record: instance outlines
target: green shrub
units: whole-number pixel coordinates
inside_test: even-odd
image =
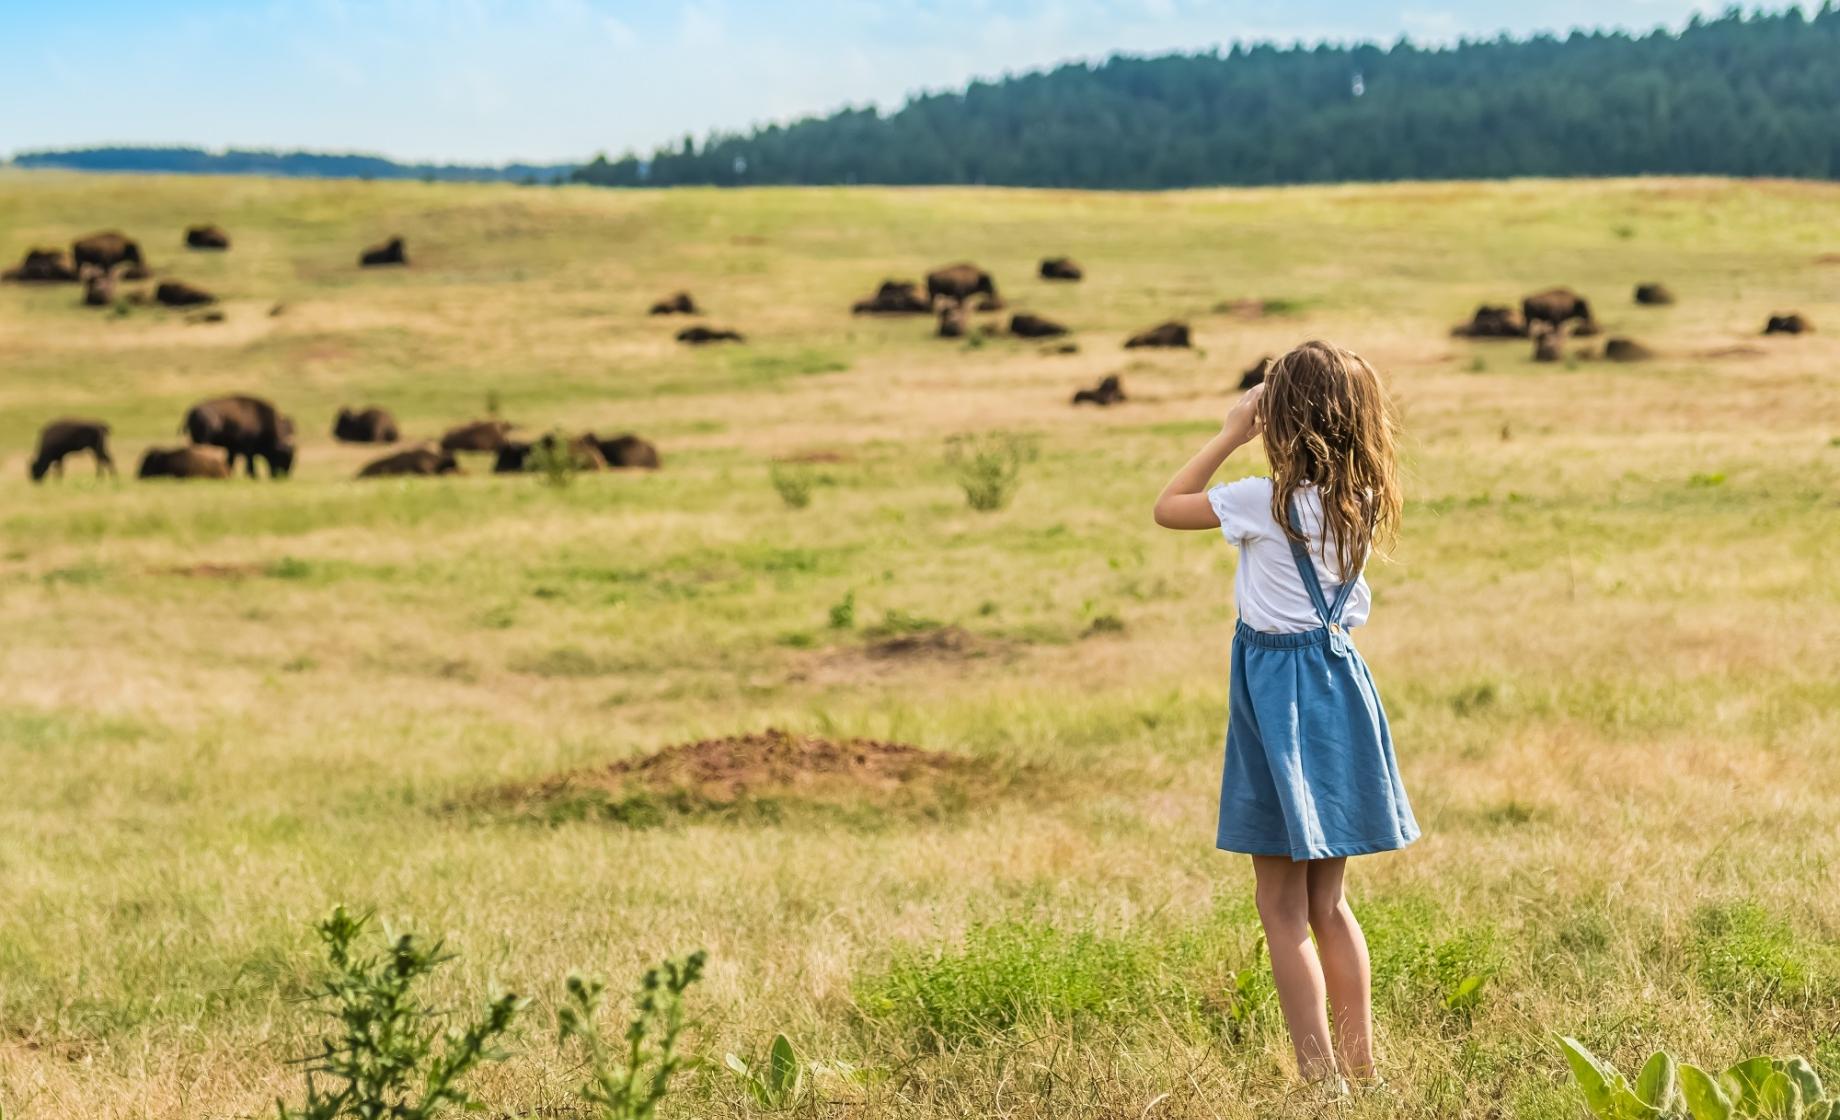
[[[602,1120],[650,1120],[669,1091],[672,1076],[698,1060],[679,1053],[676,1046],[684,1028],[683,993],[701,977],[707,954],[699,950],[680,960],[668,960],[645,972],[636,999],[636,1012],[621,1037],[622,1046],[617,1048],[602,1037],[597,1022],[604,1000],[605,982],[574,974],[567,979],[566,1000],[557,1014],[561,1041],[575,1041],[582,1052],[589,1078],[577,1090]]]
[[[1799,1001],[1810,994],[1813,977],[1790,926],[1752,901],[1734,904],[1702,906],[1695,915],[1693,936],[1689,950],[1699,978],[1711,994],[1737,1006],[1754,1006],[1762,1002]]]
[[[809,506],[816,476],[810,469],[796,464],[774,463],[770,468],[770,481],[786,507],[790,509],[803,509]]]
[[[526,463],[527,469],[536,472],[545,485],[559,489],[568,486],[572,481],[579,468],[574,451],[566,437],[556,432],[552,432],[532,445]]]
[[[513,994],[497,995],[466,1028],[441,1030],[444,1017],[415,996],[416,986],[450,957],[443,954],[441,941],[425,945],[408,932],[394,937],[380,955],[363,956],[358,945],[370,916],[353,917],[339,906],[317,927],[333,970],[317,991],[340,1030],[322,1040],[319,1052],[306,1060],[306,1104],[296,1110],[277,1100],[280,1120],[422,1120],[449,1112],[476,1110],[481,1107],[458,1083],[479,1064],[504,1057],[494,1046],[526,1003]],[[331,1080],[335,1088],[324,1089],[316,1074]]]
[[[855,594],[851,590],[840,600],[829,608],[828,617],[828,625],[832,630],[845,630],[853,628],[855,624]]]
[[[954,436],[948,441],[947,463],[955,472],[969,506],[977,511],[994,511],[1007,506],[1019,485],[1022,466],[1034,460],[1037,452],[1035,442],[1029,437],[997,432]]]

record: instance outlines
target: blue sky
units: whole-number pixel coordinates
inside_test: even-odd
[[[479,162],[558,161],[639,148],[717,127],[733,130],[852,104],[896,105],[909,93],[1119,51],[1151,53],[1253,40],[1450,42],[1458,37],[1598,27],[1681,26],[1694,11],[1711,12],[1723,4],[1673,0],[1527,0],[1512,4],[1471,0],[1294,0],[1284,5],[1236,0],[806,0],[798,2],[570,0],[0,0],[0,152],[124,141],[377,152],[405,159]]]

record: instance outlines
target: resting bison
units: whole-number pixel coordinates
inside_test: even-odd
[[[1613,337],[1606,340],[1604,348],[1604,357],[1610,361],[1627,362],[1646,360],[1654,356],[1654,352],[1640,343],[1630,339],[1619,337]]]
[[[1635,303],[1645,305],[1670,305],[1675,302],[1675,298],[1671,291],[1664,285],[1659,283],[1645,283],[1637,286],[1634,295]]]
[[[1118,376],[1111,375],[1104,378],[1096,388],[1079,390],[1073,396],[1071,404],[1091,403],[1103,407],[1122,402],[1127,399]]]
[[[230,477],[230,468],[224,458],[194,445],[175,448],[150,448],[144,453],[139,465],[137,476],[142,479],[161,478],[192,479],[226,479]]]
[[[1186,348],[1191,346],[1190,327],[1185,323],[1177,321],[1170,321],[1136,334],[1126,341],[1125,348]]]
[[[930,301],[920,295],[914,282],[891,279],[884,281],[872,297],[852,304],[852,314],[924,314],[932,310]]]
[[[272,403],[257,397],[236,395],[207,400],[196,405],[187,413],[182,426],[193,444],[221,447],[227,451],[226,467],[233,472],[238,457],[244,458],[247,476],[257,478],[255,459],[260,458],[267,462],[271,479],[286,477],[291,470],[296,455],[294,426],[292,420],[279,412]]]
[[[116,470],[107,445],[109,424],[97,420],[65,418],[50,422],[41,430],[36,456],[30,467],[30,477],[37,483],[54,467],[60,479],[64,474],[63,459],[71,454],[87,450],[94,456],[98,477],[105,472],[114,475]]]
[[[468,423],[452,428],[441,437],[440,446],[443,450],[455,452],[494,452],[504,445],[512,424],[501,420],[488,420]]]
[[[995,298],[997,293],[994,282],[989,273],[983,271],[968,263],[960,263],[933,271],[926,277],[929,304],[943,298],[961,303],[974,295],[981,294]]]
[[[21,264],[0,274],[0,280],[25,283],[61,283],[77,281],[80,277],[77,268],[69,262],[62,251],[57,249],[37,248],[26,251]]]
[[[1540,329],[1534,333],[1535,345],[1532,359],[1537,362],[1559,362],[1563,356],[1564,332],[1557,328]]]
[[[1039,265],[1039,274],[1042,279],[1056,281],[1079,281],[1083,279],[1083,271],[1077,263],[1067,257],[1045,258]]]
[[[937,337],[951,339],[962,338],[966,334],[967,320],[965,310],[961,304],[953,304],[941,308],[938,314]]]
[[[1262,358],[1244,372],[1238,386],[1241,391],[1245,391],[1262,384],[1274,358],[1268,355]]]
[[[600,439],[596,437],[595,441],[606,464],[613,469],[657,469],[662,465],[658,450],[652,443],[632,433],[625,433],[610,439]]]
[[[72,248],[72,259],[76,268],[80,269],[85,265],[93,265],[105,271],[121,264],[145,267],[138,244],[118,232],[110,231],[90,235],[74,242]]]
[[[535,466],[531,458],[539,452],[556,453],[560,443],[555,433],[548,433],[536,442],[507,441],[499,447],[493,473],[520,473]],[[576,471],[600,471],[608,466],[593,433],[585,433],[570,440],[564,446],[569,458],[570,468]]]
[[[94,307],[102,307],[110,305],[114,300],[115,285],[112,273],[95,269],[90,269],[85,272],[83,300],[84,305]]]
[[[452,452],[424,446],[397,452],[372,461],[359,470],[357,478],[408,476],[431,476],[463,473]]]
[[[725,329],[714,329],[699,325],[680,330],[676,336],[677,341],[694,345],[700,345],[718,342],[744,342],[744,338],[739,332]]]
[[[1508,306],[1479,305],[1469,323],[1458,326],[1452,333],[1461,337],[1484,338],[1526,338],[1529,332],[1527,323]]]
[[[394,443],[400,438],[398,426],[392,415],[385,410],[373,407],[358,411],[342,406],[336,417],[332,433],[337,441],[355,443]]]
[[[1572,290],[1565,288],[1554,288],[1525,297],[1522,307],[1523,318],[1530,330],[1535,322],[1543,322],[1556,327],[1574,319],[1589,323],[1593,318],[1588,302]]]
[[[1799,312],[1772,314],[1769,318],[1763,333],[1767,335],[1772,334],[1798,334],[1812,332],[1813,328],[1807,319]]]
[[[396,235],[386,242],[364,249],[360,257],[360,267],[367,267],[397,265],[407,265],[406,251],[404,239]]]
[[[687,314],[701,314],[691,294],[680,291],[653,304],[648,313],[652,315]]]
[[[216,302],[216,297],[208,292],[180,281],[169,280],[161,282],[157,287],[154,298],[160,305],[172,307],[194,306]]]
[[[196,250],[208,250],[221,251],[230,249],[230,239],[225,231],[214,225],[188,227],[185,236],[186,247]]]
[[[1057,337],[1068,333],[1068,329],[1059,323],[1028,313],[1020,313],[1012,317],[1009,327],[1010,333],[1018,337],[1032,338]]]

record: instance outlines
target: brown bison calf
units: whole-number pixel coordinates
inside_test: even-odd
[[[1460,337],[1483,338],[1525,338],[1529,335],[1528,324],[1507,305],[1479,305],[1470,321],[1455,328],[1452,333]]]
[[[1604,356],[1607,360],[1621,362],[1641,361],[1654,357],[1654,352],[1640,343],[1630,339],[1621,337],[1613,337],[1606,340],[1604,347]]]
[[[225,448],[226,467],[232,471],[239,456],[244,459],[248,477],[257,478],[256,459],[261,458],[268,464],[270,477],[276,479],[286,477],[294,464],[296,452],[294,423],[270,402],[253,396],[237,395],[202,401],[189,410],[181,426],[193,444]]]
[[[1812,332],[1813,328],[1807,319],[1799,312],[1772,314],[1769,318],[1763,333],[1767,335],[1774,334],[1798,334]]]
[[[1675,302],[1675,298],[1670,289],[1659,283],[1645,283],[1637,286],[1634,295],[1635,303],[1643,305],[1670,305]]]
[[[71,454],[87,450],[94,456],[98,478],[105,472],[114,475],[116,470],[107,445],[109,424],[98,420],[65,418],[50,422],[41,430],[36,456],[30,468],[30,476],[34,482],[42,480],[53,467],[61,479],[64,472],[63,459]]]
[[[852,305],[852,314],[925,314],[932,310],[930,300],[921,296],[915,282],[892,279],[888,279],[881,284],[875,294],[867,299],[858,301]]]
[[[1534,332],[1535,347],[1532,359],[1537,362],[1556,362],[1562,360],[1563,354],[1564,331],[1557,328],[1542,328]]]
[[[188,227],[185,236],[186,247],[196,250],[221,251],[228,250],[230,246],[229,236],[224,230],[214,225]]]
[[[632,433],[625,433],[610,439],[594,438],[606,464],[612,469],[658,469],[661,465],[660,453],[652,443]]]
[[[400,438],[398,426],[392,415],[387,411],[373,406],[360,411],[355,411],[347,407],[341,407],[336,417],[332,432],[335,439],[341,442],[360,443],[394,443]]]
[[[376,459],[362,467],[356,477],[365,478],[411,476],[432,476],[463,473],[452,452],[424,446],[401,451]]]
[[[513,425],[500,419],[472,422],[454,427],[445,433],[440,440],[440,446],[443,450],[455,452],[496,452],[505,444],[507,435]]]
[[[196,446],[186,446],[175,448],[150,448],[143,454],[137,474],[140,479],[164,478],[187,479],[229,479],[231,469],[225,458]]]
[[[113,303],[115,292],[115,285],[112,273],[91,268],[85,272],[83,300],[84,306],[105,307]]]
[[[1039,274],[1042,279],[1056,281],[1079,281],[1083,279],[1083,271],[1077,263],[1067,257],[1056,257],[1042,260],[1039,267]]]
[[[694,345],[701,345],[720,342],[745,342],[744,338],[739,332],[725,329],[715,329],[699,325],[686,328],[677,333],[676,340],[683,343]]]
[[[1009,327],[1010,333],[1016,337],[1031,338],[1057,337],[1069,333],[1065,326],[1039,316],[1027,313],[1020,313],[1012,317]]]
[[[690,293],[681,291],[656,302],[650,307],[649,314],[654,315],[687,314],[700,314],[699,309]]]
[[[1126,341],[1125,348],[1186,348],[1191,346],[1191,335],[1189,325],[1179,321],[1170,321],[1138,333]]]
[[[154,297],[159,304],[170,307],[196,306],[216,302],[216,297],[208,292],[180,281],[170,280],[162,282],[157,286]]]
[[[936,336],[942,338],[955,339],[965,336],[967,325],[967,317],[962,304],[951,304],[939,309]]]
[[[386,241],[363,250],[360,256],[360,267],[403,265],[408,264],[404,239],[398,235]]]
[[[1096,388],[1078,390],[1073,396],[1071,403],[1076,406],[1083,403],[1090,403],[1103,407],[1122,402],[1128,399],[1122,389],[1120,378],[1115,375],[1109,375],[1102,380]]]

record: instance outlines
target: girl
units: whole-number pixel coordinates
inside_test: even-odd
[[[1394,534],[1402,510],[1389,405],[1374,368],[1357,355],[1326,342],[1308,342],[1285,354],[1231,410],[1221,430],[1173,478],[1155,502],[1155,520],[1167,529],[1218,529],[1241,552],[1235,587],[1239,618],[1232,647],[1229,720],[1216,847],[1253,856],[1257,903],[1300,1076],[1344,1092],[1343,1076],[1373,1078],[1369,963],[1364,936],[1342,892],[1346,856],[1403,848],[1419,835],[1396,766],[1386,717],[1374,684],[1348,633],[1368,617],[1371,596],[1361,573],[1374,544]],[[1262,434],[1272,474],[1208,488],[1209,479],[1229,455]],[[1334,1014],[1333,1044],[1325,1002]]]

